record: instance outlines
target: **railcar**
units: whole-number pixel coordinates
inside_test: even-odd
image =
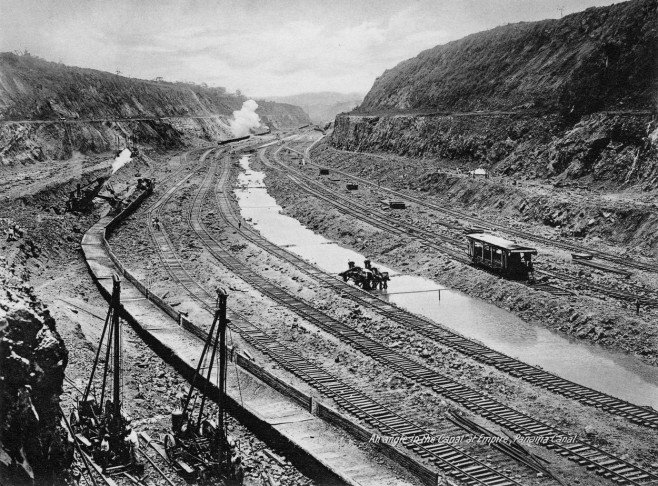
[[[538,254],[536,249],[519,245],[512,241],[485,233],[470,233],[466,235],[467,241],[467,252],[473,263],[477,265],[486,267],[498,273],[507,278],[521,280],[527,280],[534,276],[532,257]]]
[[[218,145],[223,145],[240,141],[245,140],[250,138],[250,135],[245,136],[236,138],[235,138],[218,141]]]

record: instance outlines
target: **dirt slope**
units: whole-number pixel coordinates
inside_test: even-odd
[[[0,165],[67,159],[79,152],[84,154],[105,152],[126,144],[126,140],[132,137],[143,147],[162,149],[199,144],[232,137],[228,123],[233,111],[240,109],[245,98],[229,94],[222,88],[210,88],[189,84],[157,82],[129,78],[105,72],[61,65],[30,56],[1,53],[0,58],[0,121],[6,121],[0,125]],[[263,121],[275,129],[296,127],[309,123],[308,116],[297,106],[263,101],[257,111]],[[52,123],[34,123],[35,120],[46,120]]]
[[[380,110],[424,110],[455,111],[536,109],[581,114],[606,109],[645,109],[656,106],[658,25],[657,0],[636,0],[603,8],[593,8],[556,20],[506,25],[421,52],[417,57],[404,61],[378,78],[360,108],[359,112],[376,112]]]

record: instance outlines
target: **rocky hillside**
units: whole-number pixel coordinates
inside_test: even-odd
[[[612,187],[639,185],[644,189],[654,188],[658,180],[658,126],[655,119],[658,102],[658,0],[636,0],[603,8],[593,8],[561,19],[504,26],[428,50],[386,72],[378,79],[360,107],[352,113],[337,117],[332,142],[335,147],[348,150],[389,152],[404,155],[447,159],[471,166],[485,166],[495,172],[529,178],[574,179],[593,186]]]
[[[69,157],[75,152],[90,153],[104,152],[115,148],[118,136],[121,144],[127,137],[135,137],[142,146],[154,148],[169,148],[211,141],[232,136],[228,123],[233,111],[240,109],[245,97],[228,94],[221,88],[211,88],[189,84],[159,82],[134,79],[94,70],[65,66],[30,56],[1,53],[0,59],[0,160],[3,165]],[[263,102],[256,112],[274,129],[296,127],[309,122],[308,116],[297,106]]]
[[[3,290],[0,301],[0,413],[0,481],[4,484],[66,484],[65,474],[72,461],[72,445],[68,441],[66,432],[60,424],[59,399],[68,358],[68,353],[61,338],[57,332],[54,320],[37,300],[32,290],[16,274],[16,261],[12,272],[3,256],[0,262],[0,286]]]
[[[593,8],[556,20],[506,25],[427,50],[387,71],[377,79],[361,106],[360,111],[370,112],[380,110],[424,110],[468,112],[478,110],[517,110],[530,108],[581,114],[606,109],[647,109],[658,105],[657,74],[658,20],[656,0],[636,0],[603,8]]]

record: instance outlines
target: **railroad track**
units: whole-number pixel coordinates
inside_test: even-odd
[[[658,412],[651,408],[640,406],[568,380],[544,370],[513,358],[470,339],[431,320],[414,314],[391,304],[373,293],[365,291],[342,281],[282,248],[268,241],[248,225],[238,226],[240,219],[229,199],[221,195],[227,178],[223,176],[216,190],[216,204],[219,210],[219,215],[226,224],[241,232],[242,236],[253,244],[285,261],[313,279],[358,303],[439,343],[451,348],[484,364],[489,365],[542,388],[618,416],[622,416],[637,424],[652,428],[658,428]]]
[[[280,365],[332,399],[341,406],[386,435],[410,437],[432,435],[431,431],[421,427],[345,383],[299,355],[233,310],[229,309],[230,326],[250,344],[267,355]],[[433,462],[439,469],[469,485],[520,485],[516,481],[474,457],[460,447],[445,443],[431,444],[408,444],[410,449]],[[153,231],[150,223],[150,231],[160,258],[170,274],[202,307],[212,313],[215,305],[215,297],[189,274],[178,257],[163,224],[160,231]],[[199,223],[201,204],[211,185],[213,172],[209,170],[202,186],[195,197],[188,221],[203,240],[210,236]],[[183,183],[197,173],[193,172],[173,185],[148,211],[149,223],[173,196]],[[197,327],[192,332],[198,337],[205,338],[206,332]]]
[[[311,179],[300,171],[285,164],[279,159],[278,154],[283,147],[281,147],[273,155],[278,166],[273,166],[261,155],[261,161],[270,168],[283,168],[285,175],[302,188],[316,197],[340,209],[343,213],[351,215],[389,234],[393,234],[403,238],[410,238],[429,248],[436,250],[449,256],[455,260],[470,266],[472,263],[459,248],[464,245],[462,241],[453,237],[429,232],[398,220],[390,222],[390,216],[382,211],[373,209],[355,200],[330,189],[322,184]],[[517,282],[535,290],[540,290],[558,296],[573,295],[573,292],[548,283]]]
[[[98,477],[105,486],[117,486],[115,478],[120,477],[125,479],[131,483],[140,486],[148,486],[144,478],[130,473],[126,471],[110,475],[106,474],[99,465],[95,463],[90,455],[83,450],[84,445],[74,432],[61,405],[59,405],[59,409],[61,416],[61,420],[65,428],[73,439],[74,443],[74,460],[77,455],[76,464],[80,472],[80,479],[84,478],[84,483],[88,485],[98,486]],[[159,467],[148,453],[138,450],[139,455],[148,460],[155,472],[170,486],[176,486],[170,479],[168,475]],[[65,377],[72,386],[81,393],[81,392],[73,382]]]
[[[103,484],[106,486],[117,486],[115,479],[121,478],[131,484],[135,484],[139,486],[147,486],[148,483],[142,478],[131,474],[127,472],[119,473],[111,476],[103,473],[101,469],[83,449],[84,446],[74,433],[63,409],[61,405],[59,407],[62,423],[74,440],[74,454],[77,458],[76,463],[81,473],[81,478],[84,484],[96,486]],[[170,486],[176,486],[165,472],[160,461],[160,467],[146,451],[138,450],[139,454],[148,461],[157,475]],[[186,169],[188,153],[204,149],[195,149],[195,150],[178,154],[181,160],[181,167],[173,173],[161,180],[162,183],[173,177],[179,174]],[[68,377],[64,376],[68,386],[72,387],[76,392],[82,395],[83,391]],[[151,167],[145,177],[150,177],[154,169]],[[171,468],[171,465],[167,462],[165,469]],[[88,310],[78,307],[78,308],[86,312],[90,312]],[[95,316],[102,320],[102,317]],[[70,305],[74,304],[66,301]],[[174,474],[169,471],[170,475]]]
[[[543,276],[572,283],[577,286],[584,286],[587,290],[623,301],[634,302],[638,299],[643,306],[658,307],[658,292],[649,290],[642,287],[625,284],[633,291],[623,291],[596,284],[566,273],[555,270],[549,271],[535,268],[535,274],[539,277]],[[464,245],[462,240],[439,234],[420,230],[407,223],[399,222],[400,225],[406,228],[407,236],[412,235],[418,236],[423,244],[431,247],[432,237],[453,245],[456,249]],[[293,171],[306,181],[315,186],[321,191],[340,197],[352,205],[357,205],[372,212],[374,210],[340,194],[320,183],[310,178],[302,172],[282,163],[276,156],[277,163],[289,171]],[[575,292],[547,283],[538,283],[518,282],[532,288],[556,295],[576,295]],[[463,256],[462,252],[444,248],[434,247],[439,251],[446,253],[456,260],[466,264],[472,265],[471,261]],[[441,225],[451,230],[462,230],[462,227],[448,222],[437,222]],[[350,177],[354,177],[361,181],[374,186],[375,184],[366,180],[332,168],[331,170]],[[414,197],[414,202],[434,210],[435,205],[429,205]],[[307,155],[309,148],[303,153],[284,145],[284,148],[296,153]],[[403,199],[411,200],[409,196],[395,192]],[[335,205],[338,205],[330,199],[324,199]],[[381,217],[387,217],[380,210]],[[325,167],[314,164],[309,164],[319,167]]]
[[[309,164],[317,167],[328,168],[335,172],[358,181],[364,184],[375,187],[381,191],[453,217],[470,222],[477,226],[492,230],[497,230],[504,233],[546,245],[550,247],[558,247],[571,252],[580,253],[584,252],[589,253],[598,258],[620,266],[624,268],[632,268],[653,273],[658,273],[658,265],[654,263],[646,263],[620,257],[604,251],[590,249],[576,244],[557,240],[553,240],[530,233],[468,215],[460,211],[447,208],[441,205],[428,202],[420,198],[389,188],[381,186],[369,180],[342,170],[331,167],[322,166],[310,162],[310,150],[313,146],[309,146],[303,154],[309,162]]]
[[[584,286],[591,291],[623,301],[632,302],[639,298],[641,304],[645,306],[658,307],[658,293],[641,287],[635,287],[632,292],[623,291],[584,281],[578,277],[554,270],[550,271],[535,268],[535,274],[539,277],[543,276]],[[463,247],[463,240],[452,237],[417,229],[410,224],[398,221],[399,227],[397,232],[416,238],[423,244],[447,254],[452,258],[465,264],[472,265],[471,261],[460,251],[455,249]],[[275,153],[275,161],[289,172],[293,172],[299,178],[293,179],[298,184],[303,184],[300,179],[317,189],[315,193],[322,192],[329,195],[324,199],[318,194],[314,194],[337,207],[339,204],[333,200],[338,197],[346,202],[340,206],[346,213],[344,205],[359,207],[362,212],[377,212],[381,218],[390,219],[385,213],[371,209],[355,200],[342,195],[321,183],[309,178],[306,174],[283,163]],[[571,291],[548,283],[538,283],[518,282],[532,288],[556,295],[576,295]],[[440,206],[424,202],[420,199],[399,192],[386,189],[397,196],[434,210],[440,211]],[[377,184],[331,167],[333,171],[372,186]],[[304,153],[284,145],[280,150],[287,149],[293,152],[304,155],[308,160],[311,144]],[[462,227],[448,222],[437,222],[450,230],[462,230]],[[431,245],[437,239],[453,246],[452,248]],[[358,210],[347,213],[354,215]],[[315,164],[308,164],[318,167],[326,168]],[[292,178],[292,174],[286,173],[288,177]],[[464,215],[464,219],[469,217]]]
[[[211,254],[232,271],[263,294],[301,316],[309,322],[377,361],[399,372],[416,382],[429,387],[439,394],[459,404],[463,407],[523,437],[565,437],[569,435],[547,423],[509,407],[489,396],[460,383],[405,356],[400,354],[354,329],[326,315],[271,283],[240,262],[210,237],[207,246]],[[658,476],[592,444],[573,438],[573,442],[569,444],[548,439],[543,445],[607,478],[622,484],[645,485],[658,480]],[[218,193],[218,198],[227,198],[226,193]],[[201,231],[201,224],[197,220],[197,225]]]

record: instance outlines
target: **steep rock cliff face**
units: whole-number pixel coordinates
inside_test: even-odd
[[[605,112],[584,117],[573,125],[565,125],[558,115],[533,116],[517,115],[470,115],[466,116],[444,115],[406,115],[384,116],[344,115],[337,117],[331,140],[334,147],[354,151],[390,152],[401,155],[450,159],[469,165],[483,166],[505,174],[535,178],[576,179],[600,185],[639,185],[644,188],[654,187],[658,181],[658,124],[655,116],[650,114],[620,115]]]
[[[0,125],[0,163],[4,165],[67,158],[75,152],[98,153],[113,149],[131,136],[142,146],[163,149],[208,142],[233,136],[228,123],[233,111],[240,109],[245,98],[228,94],[221,88],[210,88],[193,85],[157,82],[127,78],[99,71],[65,66],[28,56],[2,53],[0,57],[0,119],[5,122]],[[299,106],[262,101],[257,112],[266,123],[277,130],[300,126],[309,122],[308,117]],[[36,122],[50,119],[49,123]]]
[[[3,484],[16,484],[29,483],[33,480],[35,484],[65,484],[64,476],[72,458],[72,446],[65,431],[60,425],[59,400],[68,357],[68,353],[49,313],[36,299],[31,288],[25,285],[6,266],[3,259],[0,263],[0,476]]]

